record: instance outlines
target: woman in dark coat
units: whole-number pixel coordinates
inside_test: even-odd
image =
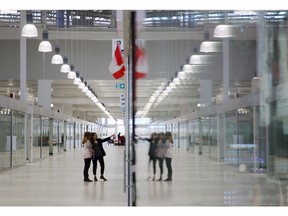
[[[97,133],[92,133],[91,139],[92,147],[95,152],[93,156],[93,161],[92,159],[93,165],[93,169],[94,181],[98,181],[97,176],[96,178],[97,168],[97,161],[99,161],[101,169],[100,172],[100,179],[107,181],[107,180],[104,176],[105,165],[104,161],[104,157],[106,154],[106,153],[103,147],[103,143],[110,140],[113,135],[104,139],[98,138]]]

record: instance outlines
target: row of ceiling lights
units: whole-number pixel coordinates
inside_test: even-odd
[[[137,117],[145,117],[152,107],[155,107],[165,99],[169,94],[177,89],[177,86],[181,84],[181,80],[189,79],[199,72],[197,70],[197,65],[206,65],[209,63],[213,62],[213,55],[199,55],[195,54],[197,49],[195,49],[193,55],[191,55],[189,59],[189,63],[184,65],[182,68],[182,70],[176,73],[176,77],[172,78],[168,84],[162,83],[152,95],[149,99],[148,103],[144,107],[142,111],[138,111],[136,114]],[[222,42],[216,41],[209,41],[209,33],[205,33],[204,37],[205,41],[202,42],[200,46],[200,53],[216,53],[222,51]],[[227,38],[234,37],[233,30],[233,26],[224,24],[222,25],[217,25],[214,30],[214,37],[219,38]]]
[[[107,110],[104,104],[99,102],[99,101],[96,94],[92,88],[87,83],[82,76],[80,78],[80,74],[79,71],[74,72],[74,65],[72,64],[68,65],[68,59],[65,55],[63,59],[61,55],[60,54],[60,48],[58,44],[55,47],[55,53],[52,58],[51,63],[54,64],[62,64],[60,71],[60,72],[65,73],[67,73],[67,78],[73,80],[73,84],[78,86],[78,87],[88,97],[110,118],[115,120]],[[32,37],[36,37],[38,36],[38,32],[36,27],[32,22],[32,15],[31,13],[27,13],[27,24],[23,26],[22,32],[22,36],[25,37],[31,38]],[[39,45],[38,50],[40,52],[52,52],[52,46],[50,42],[48,40],[48,32],[47,30],[43,30],[43,36],[42,34],[43,39]]]

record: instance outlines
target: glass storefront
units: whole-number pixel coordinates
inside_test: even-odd
[[[250,170],[254,164],[254,150],[256,147],[254,143],[253,136],[253,108],[239,108],[239,109],[228,112],[225,113],[225,137],[224,156],[224,160],[227,162],[239,165],[242,164],[249,166]]]
[[[20,112],[14,111],[12,113],[12,160],[12,166],[15,166],[24,164],[26,160],[25,155],[26,157],[25,142],[25,114]]]
[[[11,110],[9,109],[0,108],[0,171],[8,168],[11,167]]]
[[[41,148],[42,144],[41,141],[41,117],[37,115],[34,115],[33,118],[33,159],[36,160],[41,158]]]
[[[49,118],[43,117],[41,117],[42,133],[41,132],[42,148],[42,156],[40,157],[44,158],[48,156],[49,156]]]
[[[25,155],[26,157],[25,146],[25,114],[20,112],[11,110],[12,109],[1,108],[0,111],[0,141],[0,171],[12,167],[25,164],[26,160]]]

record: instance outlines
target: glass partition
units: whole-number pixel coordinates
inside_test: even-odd
[[[210,116],[209,119],[209,137],[209,156],[214,159],[218,159],[218,151],[217,134],[217,116]]]
[[[11,132],[11,111],[10,109],[0,108],[0,171],[8,168],[11,167],[11,150],[10,152],[11,146],[11,136],[10,138]]]
[[[177,147],[179,147],[179,139],[178,141],[179,136],[179,132],[178,123],[173,123],[172,126],[172,132],[173,136],[174,148]]]
[[[42,144],[42,158],[49,156],[49,118],[43,117],[41,117],[42,127],[42,132],[41,136]]]
[[[179,142],[179,148],[185,150],[187,150],[188,146],[187,145],[187,123],[185,122],[181,122],[179,128],[179,135],[180,135],[178,140]]]
[[[76,133],[75,142],[75,146],[76,148],[80,148],[81,146],[82,140],[81,125],[81,124],[76,123],[76,131],[75,135]]]
[[[67,122],[67,129],[66,127],[67,138],[66,143],[67,141],[66,147],[67,151],[69,149],[73,149],[74,139],[74,123],[70,122]]]
[[[33,118],[33,160],[36,160],[41,158],[41,149],[42,145],[41,140],[41,117],[36,115],[34,115]]]
[[[288,179],[288,149],[287,145],[288,141],[288,115],[287,111],[288,105],[288,100],[281,100],[272,102],[270,106],[271,116],[268,135],[269,134],[269,163],[268,167],[269,173],[267,174],[280,178]]]
[[[237,165],[244,164],[250,168],[248,169],[252,169],[254,162],[254,151],[255,147],[253,137],[253,108],[241,108],[236,110],[225,113],[225,135],[224,158],[225,161]]]
[[[25,155],[26,157],[25,146],[25,114],[20,112],[14,111],[12,113],[12,121],[13,125],[12,132],[13,130],[12,137],[12,166],[15,166],[24,164],[26,160]]]
[[[59,124],[58,128],[59,128],[57,132],[58,134],[58,139],[59,153],[62,153],[64,150],[64,122],[60,120],[59,119]]]

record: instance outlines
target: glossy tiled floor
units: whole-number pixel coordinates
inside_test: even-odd
[[[148,181],[148,159],[147,152],[148,144],[144,142],[137,145],[137,171],[136,175],[137,181],[137,206],[287,206],[288,201],[287,194],[287,184],[268,179],[266,175],[262,174],[253,174],[239,171],[235,166],[217,162],[204,156],[200,156],[189,151],[174,149],[173,168],[173,182],[168,182]],[[124,193],[123,168],[123,159],[124,147],[118,146],[106,145],[105,147],[107,154],[105,158],[106,166],[105,177],[109,180],[106,182],[101,181],[89,183],[83,182],[83,162],[81,149],[72,150],[62,154],[53,156],[40,161],[0,173],[0,206],[127,206],[127,193]],[[164,178],[166,178],[166,169],[164,169]],[[92,178],[92,170],[90,167],[90,174]]]

